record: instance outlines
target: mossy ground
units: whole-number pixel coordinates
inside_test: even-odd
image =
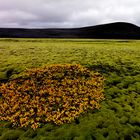
[[[17,140],[15,139],[24,140],[72,140],[70,139],[77,140],[136,140],[140,139],[140,93],[140,41],[128,40],[130,41],[120,40],[76,40],[54,39],[0,39],[0,79],[2,83],[9,79],[17,76],[21,72],[27,68],[37,67],[48,64],[63,64],[67,63],[74,64],[80,64],[90,69],[91,70],[100,72],[105,78],[105,100],[101,104],[100,110],[94,110],[93,112],[89,112],[81,116],[70,124],[64,124],[60,126],[53,124],[49,123],[36,130],[35,131],[29,128],[12,128],[10,122],[0,122],[0,140]]]

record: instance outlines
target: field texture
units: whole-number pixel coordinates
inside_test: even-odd
[[[11,79],[17,77],[20,73],[26,69],[35,67],[39,67],[48,64],[80,64],[85,67],[92,71],[96,72],[100,72],[105,78],[104,92],[105,100],[101,104],[101,108],[84,114],[70,124],[63,124],[59,126],[55,124],[51,123],[46,124],[40,128],[33,130],[30,128],[12,128],[11,123],[0,121],[0,140],[46,140],[136,140],[140,139],[140,41],[128,40],[86,40],[78,39],[74,40],[70,39],[66,40],[67,39],[0,39],[0,83],[6,82]]]

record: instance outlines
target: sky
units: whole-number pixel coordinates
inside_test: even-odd
[[[108,23],[113,22],[127,22],[135,24],[139,26],[140,26],[140,0],[0,0],[0,27],[10,27],[15,28],[13,27],[24,28],[69,28],[80,27],[89,26]]]

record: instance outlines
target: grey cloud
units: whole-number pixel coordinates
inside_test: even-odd
[[[0,0],[0,26],[3,27],[23,27],[32,28],[39,27],[37,28],[66,27],[76,27],[83,26],[100,24],[105,23],[118,21],[122,21],[131,22],[135,24],[140,25],[139,14],[140,16],[140,11],[139,9],[140,5],[140,1],[138,0],[120,0],[122,1],[114,0],[94,0],[96,1],[90,0],[85,0],[87,1],[79,0],[4,0]]]

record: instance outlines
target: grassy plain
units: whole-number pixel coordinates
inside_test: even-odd
[[[140,139],[140,79],[140,41],[130,40],[105,40],[63,39],[0,39],[0,81],[1,83],[17,76],[21,72],[28,68],[37,67],[48,64],[63,64],[67,63],[74,64],[80,64],[88,68],[93,71],[97,71],[101,73],[105,78],[105,89],[104,94],[106,99],[102,102],[100,110],[96,110],[93,112],[89,112],[81,116],[76,120],[70,124],[66,124],[59,126],[52,124],[47,124],[41,128],[40,128],[35,131],[29,128],[12,128],[10,122],[0,122],[0,140],[13,140],[17,139],[22,140],[73,140],[131,140],[136,140]]]

